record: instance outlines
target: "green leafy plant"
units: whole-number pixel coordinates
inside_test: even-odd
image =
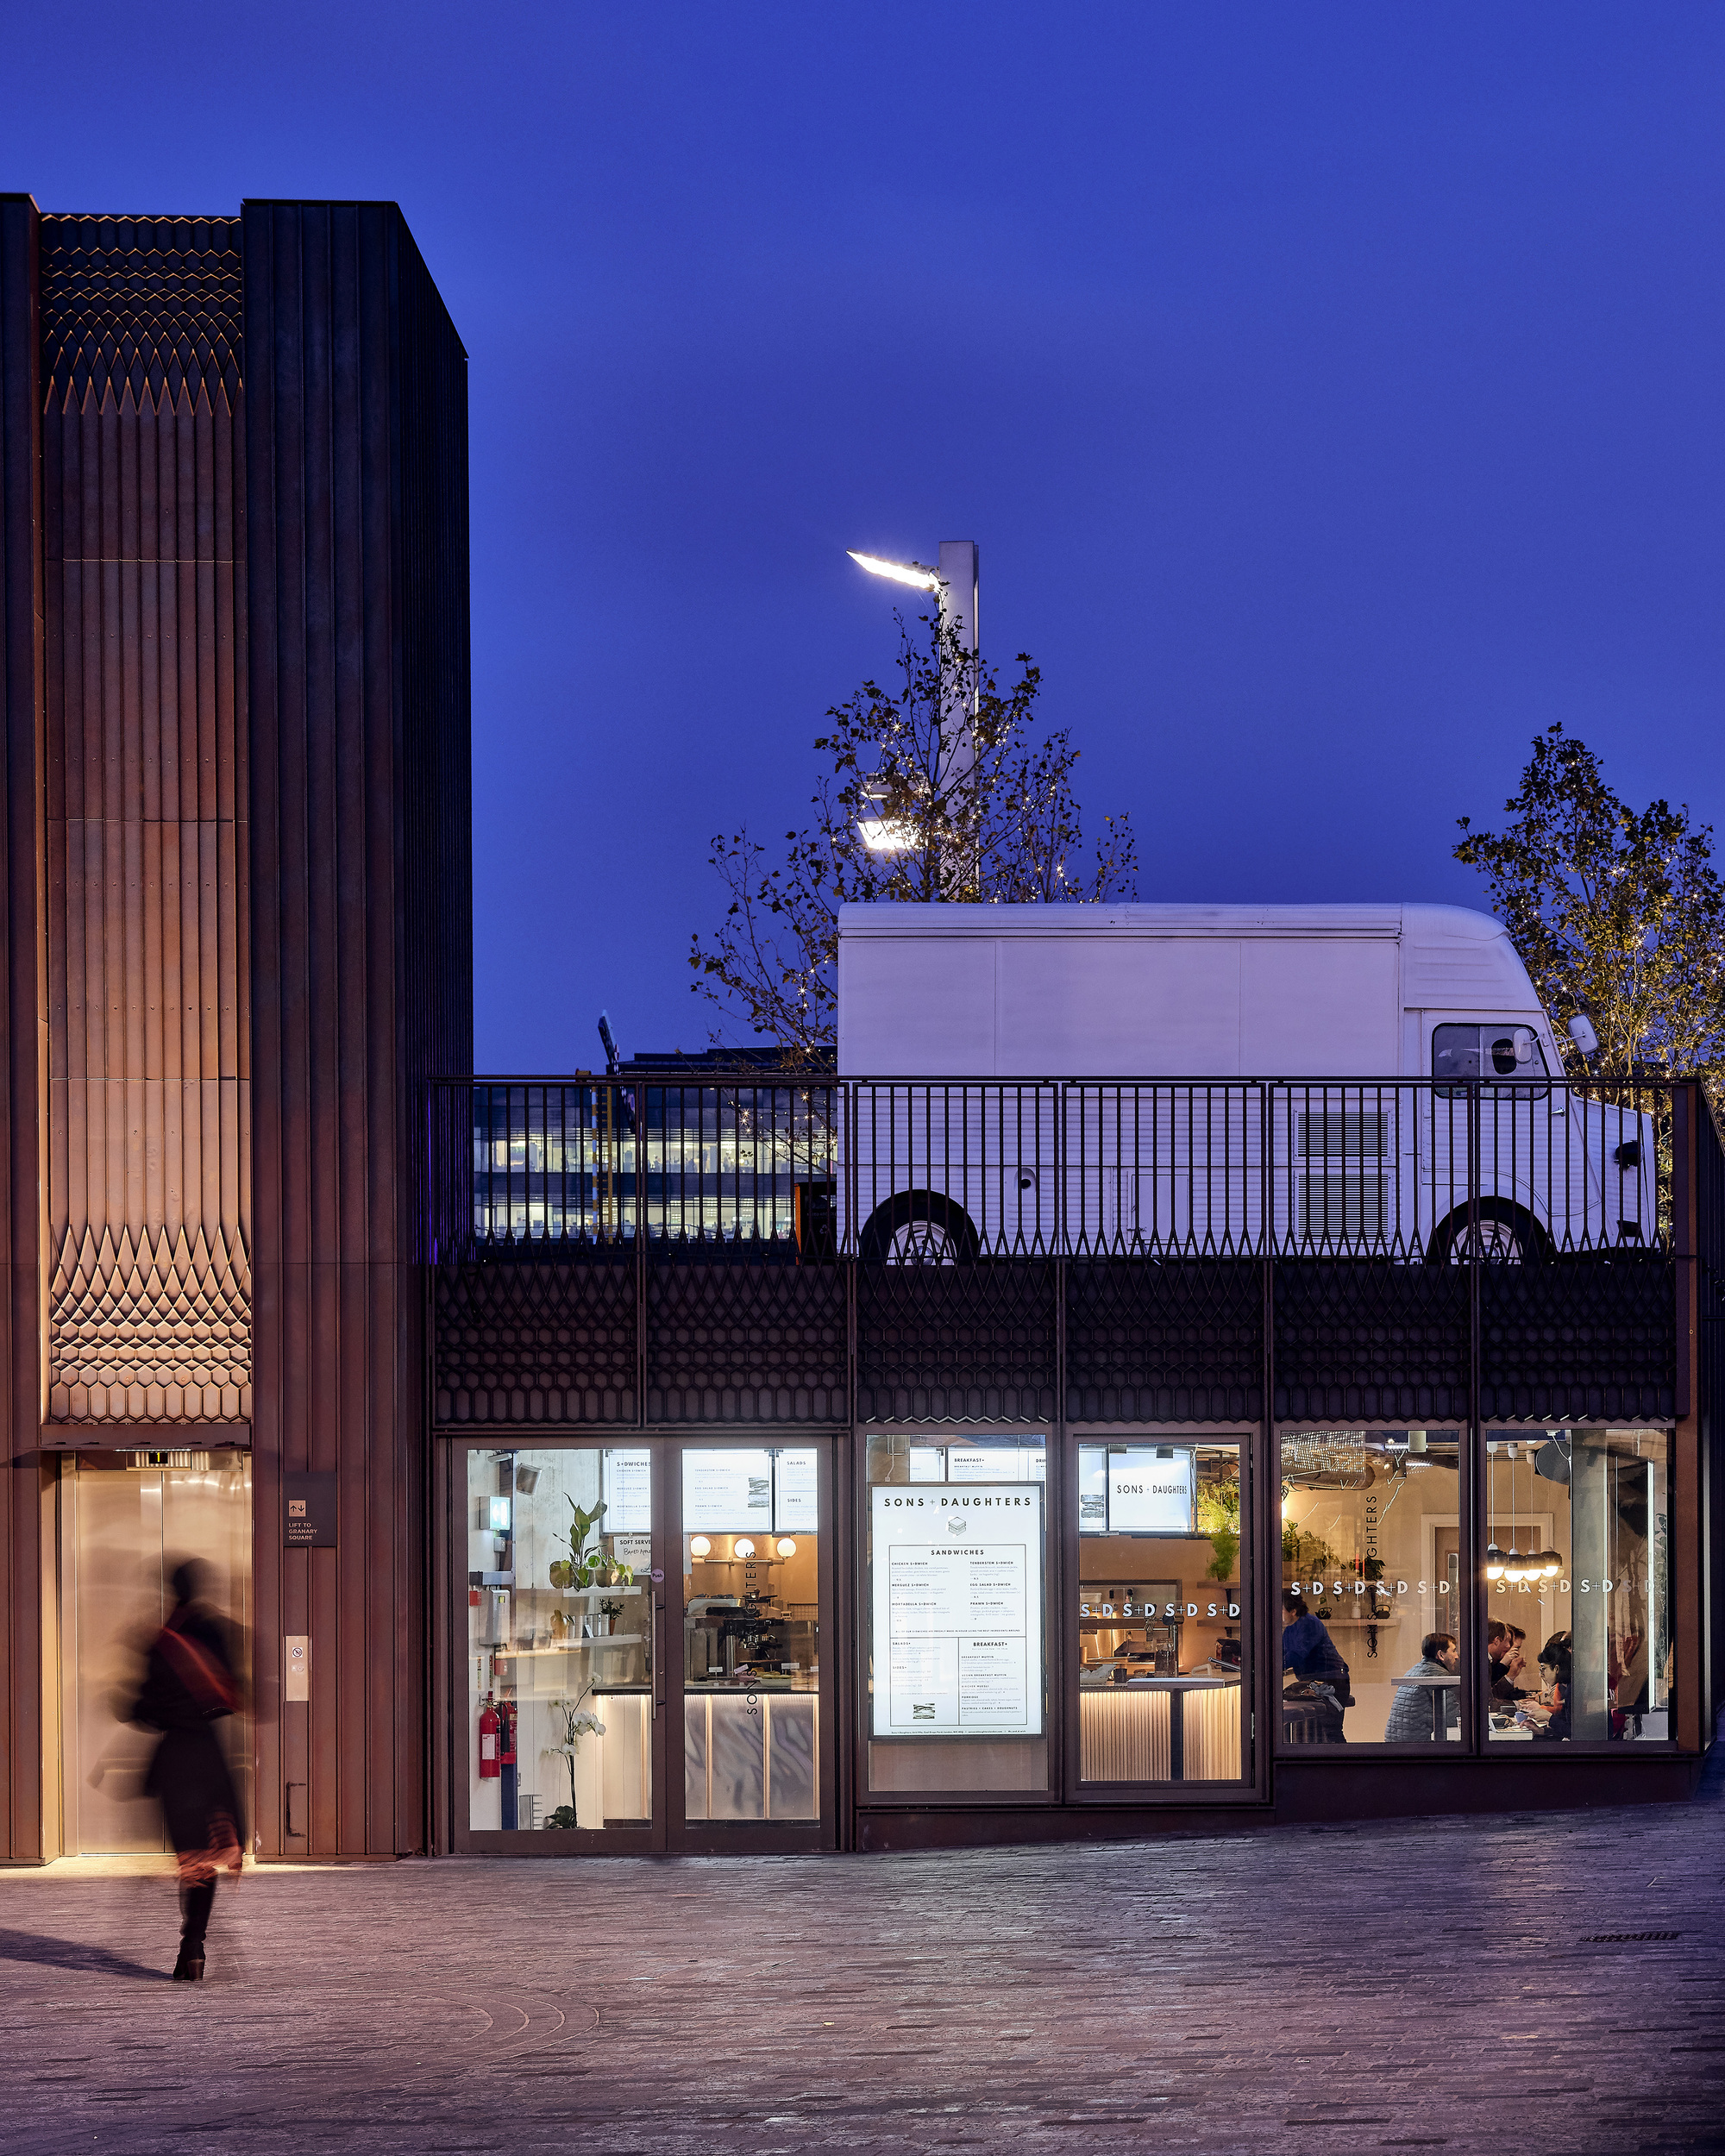
[[[1308,1573],[1318,1574],[1333,1570],[1339,1561],[1330,1546],[1319,1536],[1304,1532],[1291,1522],[1284,1522],[1282,1540],[1283,1563],[1298,1575]]]
[[[1638,812],[1622,800],[1605,780],[1598,755],[1555,724],[1536,738],[1518,791],[1505,804],[1506,825],[1499,831],[1477,830],[1463,817],[1454,858],[1484,875],[1492,901],[1557,1029],[1558,1047],[1572,1077],[1622,1078],[1648,1068],[1675,1075],[1700,1072],[1717,1103],[1725,1068],[1725,887],[1712,862],[1713,830],[1660,798]],[[1588,1016],[1600,1045],[1590,1071],[1565,1031],[1570,1018]]]
[[[593,1584],[598,1573],[608,1562],[597,1545],[590,1551],[586,1546],[607,1508],[603,1501],[589,1511],[570,1497],[568,1501],[574,1517],[568,1534],[573,1561],[571,1583],[584,1588]]]
[[[1233,1577],[1239,1549],[1240,1489],[1237,1480],[1201,1483],[1197,1492],[1197,1520],[1200,1532],[1210,1539],[1214,1554],[1205,1576],[1224,1583]]]

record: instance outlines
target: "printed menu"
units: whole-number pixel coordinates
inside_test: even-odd
[[[1043,1732],[1043,1487],[1040,1482],[963,1486],[879,1485],[871,1489],[874,1640],[873,1728],[875,1735],[1037,1735]]]

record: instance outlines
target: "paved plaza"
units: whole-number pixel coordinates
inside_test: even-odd
[[[17,2151],[559,2151],[559,2156],[758,2156],[765,2151],[1275,2152],[1413,2148],[1534,2153],[1725,2151],[1725,1808],[1713,1789],[1686,1808],[1306,1827],[1127,1845],[891,1856],[664,1861],[437,1861],[342,1869],[267,1868],[220,1894],[204,1988],[168,1984],[175,1927],[172,1880],[91,1860],[0,1876],[5,2142]]]

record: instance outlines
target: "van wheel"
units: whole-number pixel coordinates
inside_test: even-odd
[[[1477,1202],[1476,1219],[1471,1220],[1467,1207],[1459,1208],[1438,1226],[1431,1243],[1431,1258],[1433,1263],[1540,1263],[1551,1255],[1548,1238],[1524,1209],[1502,1198],[1483,1198]]]
[[[925,1191],[900,1192],[878,1206],[862,1228],[859,1254],[867,1262],[906,1264],[950,1264],[976,1259],[980,1246],[976,1229],[963,1209],[941,1194]]]

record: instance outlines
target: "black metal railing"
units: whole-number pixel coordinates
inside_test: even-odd
[[[583,1078],[442,1081],[432,1086],[428,1116],[430,1255],[443,1260],[489,1250],[589,1250],[656,1241],[811,1263],[844,1257],[944,1263],[1011,1257],[1182,1258],[1283,1257],[1528,1261],[1593,1251],[1671,1250],[1674,1093],[1672,1083],[1325,1079],[1266,1081],[811,1079],[775,1075],[718,1081]]]

